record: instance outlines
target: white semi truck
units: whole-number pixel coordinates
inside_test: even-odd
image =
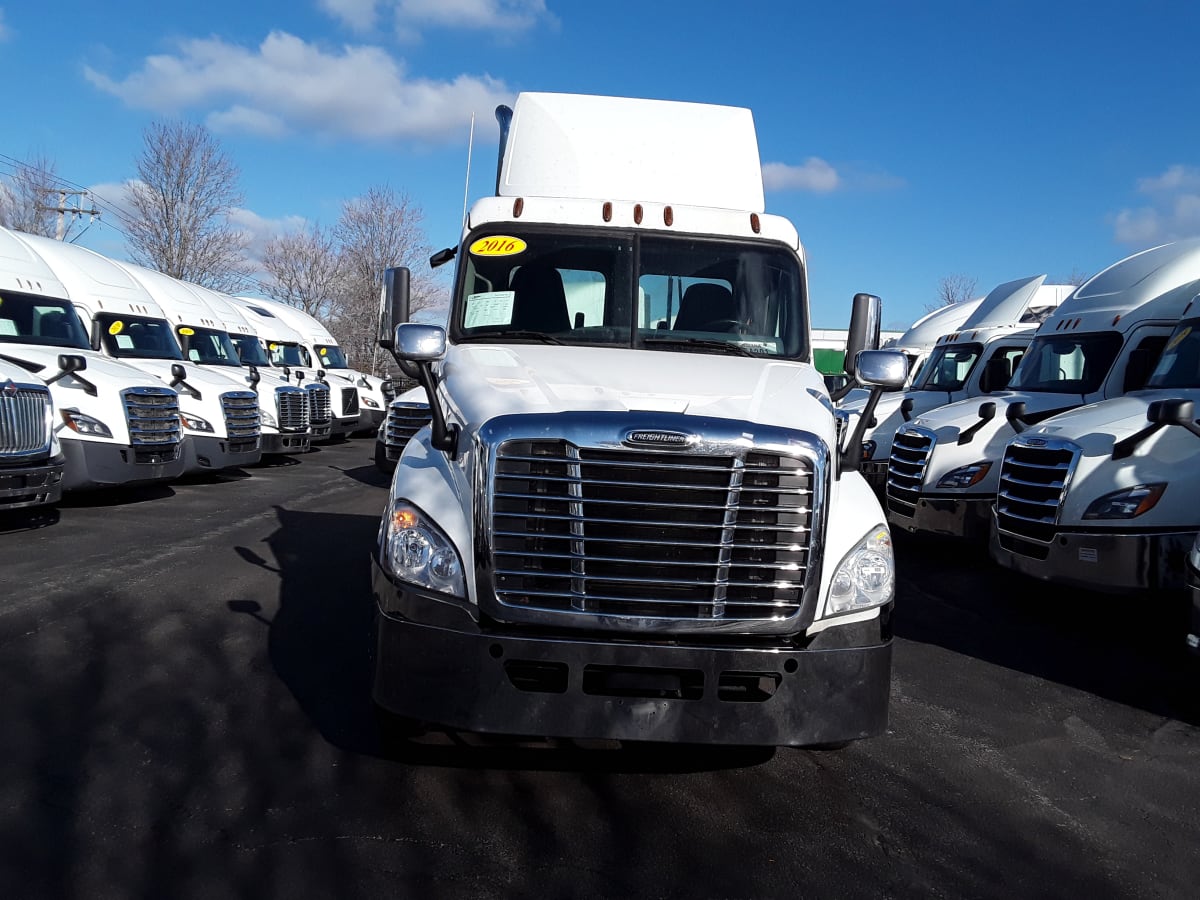
[[[1196,658],[1200,658],[1200,535],[1198,535],[1188,555],[1186,564],[1187,574],[1188,591],[1190,598],[1190,616],[1189,625],[1186,637],[1186,645],[1188,649]]]
[[[360,431],[375,431],[383,420],[388,400],[384,394],[384,379],[370,377],[349,367],[345,353],[325,326],[318,320],[301,309],[281,302],[249,297],[235,297],[234,300],[258,315],[279,320],[296,334],[298,339],[297,351],[304,362],[301,368],[310,381],[320,378],[329,386],[332,415],[331,436],[344,436]]]
[[[1009,384],[1009,389],[984,400],[962,400],[925,414],[900,427],[894,438],[886,490],[889,521],[895,526],[911,531],[987,540],[1000,477],[1000,463],[1009,440],[1019,432],[1058,413],[1142,388],[1190,298],[1181,288],[1200,276],[1200,240],[1187,240],[1161,246],[1130,256],[1097,274],[1071,294],[1038,329]]]
[[[1144,389],[1063,413],[1024,430],[1010,441],[1002,458],[990,553],[1002,566],[1045,580],[1073,584],[1108,592],[1182,590],[1186,587],[1185,561],[1200,528],[1200,431],[1195,421],[1200,394],[1200,288],[1199,279],[1174,291],[1191,299]]]
[[[259,304],[252,304],[233,296],[223,294],[223,298],[257,336],[267,362],[277,376],[304,389],[309,400],[309,428],[312,442],[327,441],[332,434],[334,421],[330,389],[323,370],[313,367],[313,361],[297,331]],[[245,352],[245,341],[239,341],[239,349]]]
[[[496,195],[473,204],[456,250],[457,266],[448,328],[407,322],[388,333],[397,360],[416,369],[433,418],[406,446],[395,471],[372,568],[376,603],[373,697],[390,714],[473,731],[593,738],[765,745],[829,745],[877,734],[886,726],[891,664],[892,551],[880,504],[857,470],[861,433],[837,445],[832,404],[811,358],[805,254],[791,222],[765,213],[757,142],[750,110],[685,103],[528,93],[498,112],[502,133]],[[856,350],[878,335],[878,297],[858,295],[850,345],[862,384],[895,390],[903,385],[907,366],[901,353]],[[408,270],[392,270],[388,319],[406,319]]]
[[[0,511],[54,504],[61,498],[64,460],[55,431],[57,419],[50,390],[48,386],[25,368],[3,360],[5,346],[0,342]],[[0,289],[0,299],[5,295]]]
[[[91,349],[134,366],[177,390],[184,438],[185,474],[254,464],[261,458],[258,401],[255,393],[214,371],[195,366],[186,367],[172,328],[155,299],[125,270],[93,251],[71,244],[30,235],[19,237],[47,262],[66,288],[90,338]]]
[[[862,470],[869,483],[881,490],[886,481],[892,442],[897,428],[914,417],[950,403],[1004,390],[1039,323],[1075,289],[1069,285],[1047,285],[1044,274],[1001,284],[978,302],[972,301],[973,311],[953,329],[935,338],[904,393],[881,398],[874,415],[874,424],[868,423],[864,441]],[[861,413],[862,401],[842,404],[841,409],[853,415]],[[923,320],[924,326],[945,319]]]
[[[137,369],[93,351],[67,291],[48,264],[13,232],[0,228],[0,359],[36,376],[50,388],[57,415],[54,430],[65,459],[61,488],[70,491],[170,480],[182,474],[184,463],[177,391]]]
[[[309,399],[304,390],[275,376],[267,363],[260,364],[263,354],[256,335],[230,305],[223,302],[220,294],[137,265],[119,262],[119,266],[136,279],[156,301],[173,328],[187,364],[212,369],[257,393],[260,430],[260,448],[263,455],[289,455],[307,452],[310,448]],[[243,358],[242,351],[234,341],[233,328],[249,356]]]

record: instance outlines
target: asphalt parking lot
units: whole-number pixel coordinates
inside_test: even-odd
[[[835,753],[593,745],[492,739],[436,732],[384,753],[370,711],[366,649],[371,610],[368,558],[387,486],[371,463],[371,441],[330,445],[287,463],[168,487],[70,497],[56,513],[0,518],[0,896],[9,897],[907,897],[1193,897],[1200,875],[1200,679],[1182,657],[1182,603],[1173,598],[1104,597],[1008,578],[968,548],[901,540],[891,724],[887,734]]]

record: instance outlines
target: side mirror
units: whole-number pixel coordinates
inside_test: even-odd
[[[907,378],[907,358],[899,351],[867,349],[857,353],[854,365],[854,376],[858,383],[868,387],[877,387],[885,391],[895,391],[903,388]]]
[[[429,262],[431,268],[437,268],[445,264],[450,262],[455,258],[457,251],[457,247],[450,247],[438,251],[431,255]]]
[[[393,355],[400,361],[420,362],[432,362],[443,358],[446,352],[446,334],[444,329],[439,326],[410,323],[405,323],[397,326],[395,330]]]
[[[991,393],[1002,390],[1006,387],[1012,375],[1010,359],[1003,357],[998,357],[987,360],[980,378],[980,390],[984,393]]]
[[[844,371],[848,376],[857,377],[857,357],[860,352],[866,350],[872,351],[878,348],[881,324],[882,302],[880,298],[872,294],[860,293],[854,296],[852,303],[852,310],[844,360]],[[905,362],[905,375],[907,375],[907,362]]]
[[[1006,413],[1006,420],[1018,435],[1029,427],[1029,423],[1025,422],[1024,418],[1026,413],[1026,403],[1023,401],[1012,402],[1007,408]]]
[[[173,380],[174,378],[173,384],[178,383],[184,380],[186,376],[186,369],[181,363],[173,363],[170,370]]]
[[[57,361],[59,368],[64,375],[86,370],[87,366],[87,361],[85,357],[75,354],[59,354]]]
[[[410,295],[410,270],[406,267],[393,267],[385,270],[380,302],[377,342],[381,349],[393,350],[394,332],[397,326],[408,322]]]
[[[91,324],[90,333],[90,346],[93,351],[100,352],[102,347],[102,334],[100,322],[93,320]]]
[[[914,398],[910,396],[904,398],[900,405],[900,412],[904,421],[907,422],[911,420],[911,412],[915,405]]]
[[[248,366],[249,372],[249,382],[253,390],[257,393],[257,388],[261,378],[258,368],[254,365]]]

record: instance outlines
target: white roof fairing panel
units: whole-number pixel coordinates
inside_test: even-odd
[[[750,109],[683,102],[545,93],[521,93],[517,99],[507,141],[498,192],[502,196],[584,198],[665,203],[756,212],[765,211],[759,151]]]

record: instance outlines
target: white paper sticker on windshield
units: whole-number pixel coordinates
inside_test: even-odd
[[[487,292],[469,295],[467,299],[464,327],[469,328],[485,326],[505,325],[511,322],[514,297],[514,290]]]

